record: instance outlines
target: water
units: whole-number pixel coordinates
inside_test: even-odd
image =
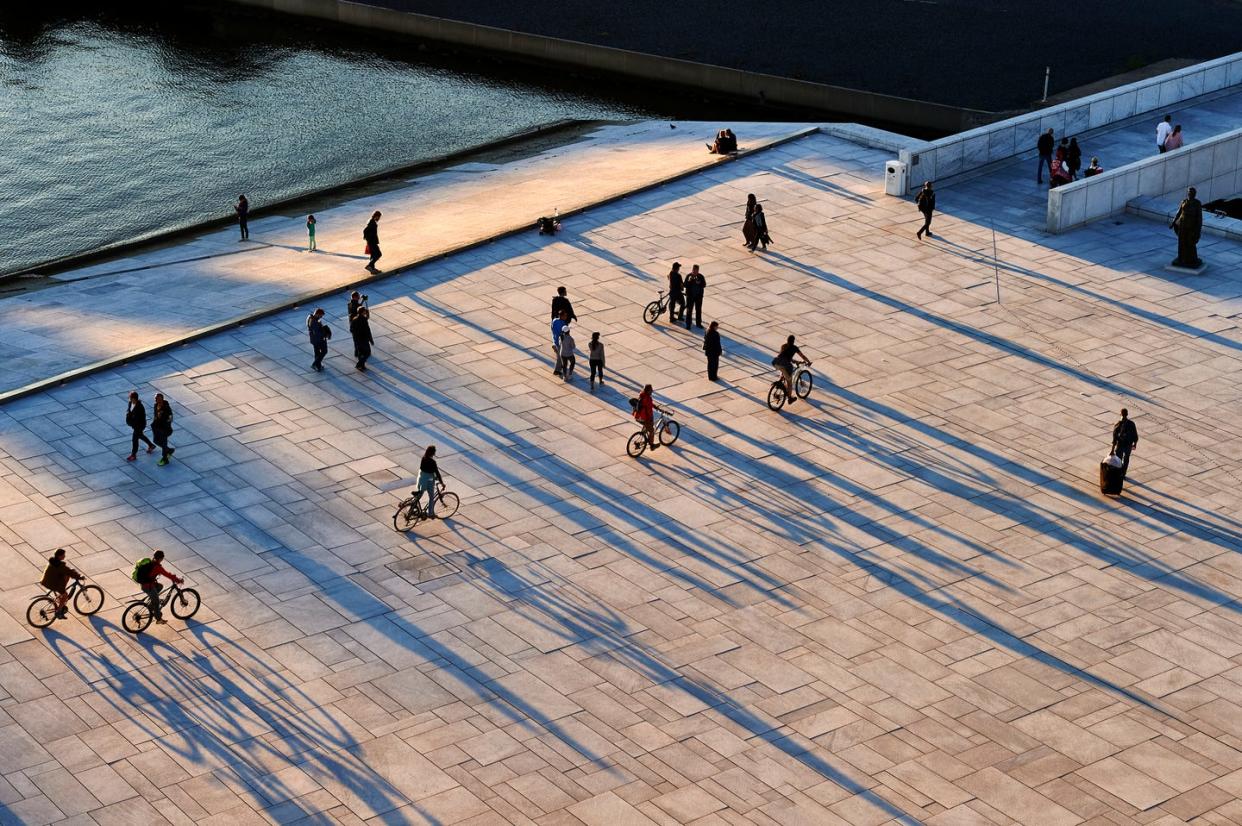
[[[328,35],[281,18],[238,19],[145,10],[141,13],[96,12],[52,4],[34,20],[0,8],[0,142],[5,156],[0,168],[0,274],[25,271],[40,263],[228,215],[240,191],[257,206],[478,145],[561,118],[614,119],[657,116],[647,107],[569,87],[555,88],[524,79],[477,73],[480,66],[421,60],[411,46],[376,46],[361,36]]]

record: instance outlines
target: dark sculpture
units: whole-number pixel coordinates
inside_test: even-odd
[[[1178,234],[1178,255],[1172,262],[1173,266],[1194,269],[1200,267],[1202,263],[1197,254],[1196,248],[1201,236],[1203,218],[1202,205],[1196,196],[1197,192],[1193,186],[1187,190],[1187,197],[1182,201],[1170,227]]]

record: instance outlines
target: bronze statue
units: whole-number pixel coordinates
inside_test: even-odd
[[[1202,206],[1196,195],[1195,187],[1190,187],[1187,192],[1187,197],[1182,201],[1170,227],[1178,234],[1178,256],[1172,262],[1173,266],[1196,269],[1202,264],[1197,254],[1197,244],[1200,240],[1203,220]]]

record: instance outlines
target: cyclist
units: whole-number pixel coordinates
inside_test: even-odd
[[[69,567],[65,561],[66,550],[59,548],[48,560],[48,564],[39,585],[55,593],[56,613],[57,618],[66,618],[68,610],[67,606],[68,596],[67,588],[69,581],[81,579],[82,575]]]
[[[653,390],[652,385],[648,384],[644,387],[637,400],[634,411],[634,416],[640,423],[647,440],[649,448],[653,450],[658,449],[659,443],[655,436],[654,427],[654,420],[655,410],[661,409],[653,401],[652,396]]]
[[[148,596],[150,609],[157,624],[167,624],[162,615],[159,597],[163,587],[157,580],[158,576],[163,575],[174,583],[180,585],[184,580],[168,571],[161,565],[166,555],[162,550],[156,550],[153,554],[149,563],[142,565],[136,573],[136,578],[141,588]]]
[[[810,366],[811,362],[796,345],[794,335],[789,335],[786,341],[772,362],[773,366],[777,367],[781,374],[785,385],[787,401],[790,405],[796,401],[793,380],[793,374],[795,367],[795,357],[799,358]]]
[[[438,466],[435,458],[436,448],[433,444],[427,447],[420,463],[420,472],[418,480],[418,487],[415,493],[415,503],[420,506],[422,494],[426,492],[428,496],[428,504],[426,510],[427,517],[433,519],[437,518],[434,512],[436,487],[437,483],[443,484],[443,480],[438,470]]]

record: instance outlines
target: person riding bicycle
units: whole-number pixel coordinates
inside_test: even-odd
[[[438,466],[435,458],[436,448],[433,444],[427,447],[420,463],[420,471],[417,490],[415,492],[415,504],[421,507],[420,501],[423,493],[426,492],[428,496],[428,504],[426,510],[427,517],[431,519],[437,518],[434,511],[436,490],[436,483],[443,484],[443,480],[438,470]]]
[[[653,401],[652,396],[653,390],[652,385],[648,384],[644,387],[637,400],[634,411],[634,416],[639,422],[646,437],[650,450],[658,449],[659,443],[655,436],[654,425],[655,410],[661,409]]]
[[[40,581],[40,585],[55,593],[56,614],[57,618],[63,618],[67,616],[68,593],[67,588],[69,580],[78,580],[83,577],[79,572],[70,568],[65,561],[66,550],[59,548],[48,560],[48,564]]]
[[[795,368],[795,358],[799,358],[809,365],[810,361],[795,344],[795,335],[789,335],[786,341],[772,362],[773,366],[777,367],[781,374],[785,385],[787,402],[791,404],[795,402],[797,397],[794,388],[793,375]]]
[[[174,575],[162,566],[165,555],[162,550],[156,550],[148,563],[139,565],[135,572],[135,578],[143,592],[147,595],[151,612],[157,624],[165,624],[160,605],[160,594],[163,586],[158,582],[158,576],[163,576],[179,586],[185,580]]]

